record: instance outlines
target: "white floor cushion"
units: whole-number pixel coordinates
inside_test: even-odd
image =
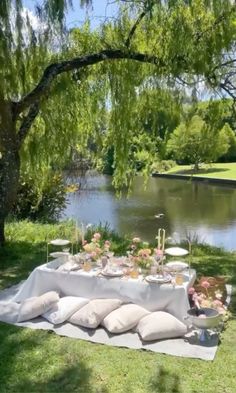
[[[29,320],[41,315],[49,310],[58,302],[59,298],[59,296],[57,292],[53,291],[50,291],[38,297],[32,297],[25,300],[21,302],[19,309],[19,313],[18,315],[17,322],[20,322]]]
[[[142,307],[134,304],[127,304],[122,306],[118,309],[112,312],[103,320],[102,324],[109,332],[114,333],[121,333],[129,330],[135,327],[141,318],[149,314],[150,312]]]
[[[20,304],[15,302],[0,302],[0,321],[5,322],[12,323],[16,323],[17,321],[18,316],[19,312]]]
[[[161,311],[157,311],[159,312],[154,312],[148,315],[141,319],[137,326],[136,330],[144,341],[150,341],[183,336],[187,331],[187,327],[180,321],[172,315],[168,313]]]
[[[42,316],[50,322],[54,324],[58,324],[62,323],[68,319],[73,314],[88,303],[89,299],[81,297],[67,296],[60,298],[57,304],[51,309],[47,312],[42,314]]]
[[[114,310],[121,306],[122,301],[118,299],[93,299],[86,305],[74,314],[69,320],[71,323],[85,327],[92,328],[96,328],[106,316]]]

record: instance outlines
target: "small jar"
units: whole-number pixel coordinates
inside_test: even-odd
[[[137,267],[135,265],[130,271],[130,277],[136,279],[139,277],[139,271]]]
[[[87,272],[89,272],[92,268],[91,262],[89,261],[85,261],[83,265],[83,270]]]
[[[184,279],[183,274],[179,273],[177,273],[175,277],[175,281],[176,285],[182,285],[184,281]]]

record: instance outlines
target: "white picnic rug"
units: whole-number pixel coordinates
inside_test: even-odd
[[[208,361],[212,361],[215,357],[219,341],[219,334],[211,330],[209,339],[205,342],[201,342],[198,337],[198,332],[195,330],[191,330],[182,338],[161,340],[159,341],[146,343],[142,342],[138,334],[130,331],[126,333],[115,335],[108,333],[104,328],[100,327],[96,329],[87,329],[68,323],[64,323],[60,325],[54,325],[50,323],[43,318],[39,317],[29,321],[14,324],[21,327],[26,327],[34,329],[52,330],[57,334],[61,336],[65,336],[77,339],[114,346],[127,348],[149,350],[155,352],[162,353],[175,356],[200,359]],[[19,290],[24,282],[6,289],[0,292],[0,302],[10,302]],[[228,295],[227,302],[229,303],[232,287],[228,285],[227,287]]]

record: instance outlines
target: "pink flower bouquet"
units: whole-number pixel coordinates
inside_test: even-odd
[[[97,232],[95,233],[94,233],[92,237],[91,242],[84,241],[83,244],[83,248],[86,253],[92,258],[90,259],[96,260],[104,254],[108,252],[109,252],[110,246],[111,245],[110,241],[107,240],[103,241],[101,239],[101,234]]]

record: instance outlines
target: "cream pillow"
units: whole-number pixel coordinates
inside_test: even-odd
[[[114,333],[121,333],[129,330],[135,327],[141,318],[149,314],[149,311],[140,306],[133,304],[127,304],[122,306],[118,309],[112,312],[103,320],[102,324],[109,332]]]
[[[180,337],[184,335],[187,331],[187,327],[180,321],[172,315],[168,313],[161,311],[157,311],[159,312],[154,312],[145,317],[141,319],[137,326],[136,330],[141,336],[142,340],[147,341],[159,340],[169,338]]]
[[[12,323],[16,323],[18,316],[19,312],[20,304],[15,302],[0,302],[0,321],[5,322]]]
[[[54,324],[58,324],[62,323],[68,319],[73,314],[89,302],[89,299],[81,297],[67,296],[66,296],[59,299],[58,303],[55,304],[50,310],[45,313],[41,315],[50,322]]]
[[[32,297],[25,300],[21,302],[18,315],[17,322],[20,322],[32,319],[42,314],[50,309],[58,302],[59,298],[59,297],[58,293],[54,291],[51,291],[37,297]]]
[[[85,327],[92,328],[96,328],[106,316],[114,310],[121,306],[122,301],[118,299],[93,299],[86,305],[74,314],[69,320],[71,323]]]

